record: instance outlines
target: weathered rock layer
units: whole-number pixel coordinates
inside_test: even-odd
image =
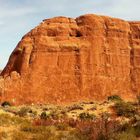
[[[126,99],[134,98],[140,93],[140,22],[129,22],[119,19],[102,16],[92,15],[93,14],[81,16],[75,19],[63,17],[58,17],[45,20],[38,26],[25,35],[19,43],[11,55],[7,65],[1,74],[0,85],[1,101],[9,101],[15,104],[30,103],[69,103],[74,101],[91,100],[102,100],[110,95],[117,94]]]

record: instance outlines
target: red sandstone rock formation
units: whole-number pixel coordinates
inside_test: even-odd
[[[91,15],[93,14],[81,16],[75,19],[63,17],[58,17],[45,20],[38,26],[25,35],[19,43],[11,55],[8,63],[1,75],[0,84],[1,101],[9,101],[15,104],[30,103],[69,103],[74,101],[91,100],[104,100],[108,95],[117,94],[126,99],[133,98],[140,92],[140,22],[127,22],[123,20],[103,16]]]

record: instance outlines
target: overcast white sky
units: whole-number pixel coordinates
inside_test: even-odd
[[[75,17],[79,16],[83,14],[92,13],[111,16],[121,18],[128,20],[140,20],[140,0],[0,0],[0,69],[2,69],[6,64],[8,60],[9,56],[23,35],[29,31],[37,25],[44,19],[56,16],[64,16]]]

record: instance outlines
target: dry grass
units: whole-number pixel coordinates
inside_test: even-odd
[[[99,138],[103,138],[107,140],[108,136],[112,136],[121,140],[128,140],[125,138],[130,137],[132,140],[140,136],[139,132],[140,130],[140,126],[136,123],[140,122],[140,108],[139,104],[133,103],[128,109],[125,105],[125,108],[119,104],[119,109],[121,108],[122,113],[124,113],[128,110],[129,112],[130,107],[134,106],[138,112],[136,116],[135,111],[131,118],[127,117],[127,115],[119,116],[115,115],[118,114],[114,108],[118,102],[113,100],[114,101],[108,101],[100,103],[96,102],[88,102],[76,103],[72,105],[66,106],[61,106],[47,105],[37,106],[33,105],[29,106],[17,106],[19,107],[12,106],[4,107],[0,107],[0,140],[46,140],[46,136],[48,140],[59,140],[63,139],[68,140],[93,140],[100,136]],[[128,133],[128,129],[124,134],[119,129],[127,123],[133,124],[130,126],[134,130],[135,134],[131,131],[129,137]],[[119,135],[116,134],[115,131],[118,131]]]

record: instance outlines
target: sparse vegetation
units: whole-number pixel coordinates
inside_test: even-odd
[[[132,103],[128,102],[120,101],[122,102],[117,102],[114,107],[115,110],[118,116],[130,117],[134,117],[134,116],[137,112],[136,108]]]
[[[122,101],[121,97],[117,95],[113,95],[108,97],[108,101]]]
[[[21,140],[27,140],[31,139],[36,140],[46,140],[46,138],[49,140],[60,140],[64,139],[69,140],[124,140],[137,140],[138,137],[140,137],[140,108],[138,102],[134,103],[129,102],[125,102],[117,97],[112,96],[109,100],[113,100],[113,103],[108,101],[101,103],[94,103],[96,102],[88,103],[84,102],[75,104],[70,106],[61,107],[52,105],[36,106],[23,106],[19,107],[9,106],[0,108],[0,138],[4,139]],[[7,130],[4,129],[7,128]]]
[[[85,113],[86,112],[79,114],[79,118],[83,120],[92,120],[96,118],[97,117],[93,114]]]

